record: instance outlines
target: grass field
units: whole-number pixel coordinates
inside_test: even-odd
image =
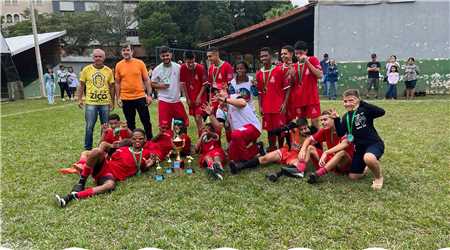
[[[360,249],[377,246],[392,249],[436,249],[450,246],[450,98],[412,101],[377,101],[376,104],[386,109],[386,115],[376,121],[376,126],[386,145],[386,152],[381,161],[385,177],[385,187],[377,193],[370,189],[372,175],[354,183],[344,177],[331,174],[315,186],[308,185],[305,180],[283,179],[277,183],[269,183],[263,176],[278,169],[275,165],[234,176],[227,176],[223,182],[211,181],[201,170],[190,176],[171,176],[163,182],[154,182],[151,172],[119,184],[115,192],[72,203],[65,209],[58,208],[53,199],[55,193],[66,194],[78,178],[74,175],[62,176],[56,170],[76,161],[82,148],[84,133],[84,113],[74,104],[60,104],[49,107],[44,100],[21,101],[1,104],[1,148],[2,152],[1,193],[1,246],[17,249],[59,249],[76,246],[91,249],[137,249],[150,246],[165,249],[209,249],[219,247],[231,247],[239,249],[285,249],[295,247],[308,247],[314,249]],[[343,111],[341,103],[337,101],[322,102],[322,108],[338,107],[341,115]],[[156,108],[152,104],[152,119],[156,125]],[[190,127],[190,135],[194,136],[194,127]]]

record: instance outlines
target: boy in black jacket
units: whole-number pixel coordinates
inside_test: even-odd
[[[360,100],[358,89],[348,89],[343,94],[344,107],[348,112],[343,116],[342,122],[334,109],[332,116],[334,119],[335,126],[338,136],[342,136],[347,135],[347,139],[355,145],[355,152],[352,161],[349,177],[352,179],[358,179],[364,176],[364,171],[366,166],[372,171],[375,178],[371,187],[375,190],[381,189],[383,185],[383,178],[379,160],[384,152],[384,143],[378,134],[374,126],[373,120],[384,115],[385,111],[381,108]]]

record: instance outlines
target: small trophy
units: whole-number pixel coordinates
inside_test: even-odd
[[[182,151],[185,145],[185,142],[178,134],[173,141],[174,148],[176,152],[176,158],[174,162],[173,163],[173,169],[178,170],[181,168],[184,168],[184,162],[181,158],[180,152]]]
[[[192,174],[193,174],[192,163],[193,157],[189,156],[185,157],[187,158],[187,166],[185,170],[185,173],[189,175]]]
[[[159,182],[164,180],[163,169],[160,165],[159,159],[156,159],[156,175],[154,177],[155,180]]]

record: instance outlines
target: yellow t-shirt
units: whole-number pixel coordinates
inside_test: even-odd
[[[128,61],[124,59],[117,63],[115,67],[115,78],[120,81],[120,100],[133,100],[145,97],[145,87],[143,83],[143,79],[148,79],[148,72],[145,65],[143,61],[138,59],[133,58]]]
[[[86,96],[85,103],[89,105],[106,105],[111,103],[110,88],[111,85],[114,86],[114,78],[112,70],[108,66],[104,66],[100,69],[95,68],[92,64],[83,68],[83,69],[80,73],[80,81],[84,82],[86,86]]]

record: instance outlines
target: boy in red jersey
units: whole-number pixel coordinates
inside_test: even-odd
[[[295,117],[305,117],[311,119],[312,125],[319,129],[319,123],[318,118],[320,115],[320,101],[318,91],[318,79],[321,79],[323,75],[319,60],[314,56],[307,56],[308,49],[307,44],[303,41],[299,41],[294,44],[295,55],[299,61],[294,65],[295,71],[295,81],[289,98],[288,107],[288,117],[292,118]]]
[[[63,197],[57,195],[55,196],[57,203],[60,207],[65,207],[71,200],[88,198],[96,194],[103,193],[114,190],[117,181],[122,181],[133,175],[140,175],[141,171],[146,171],[155,162],[150,157],[150,152],[143,148],[146,142],[145,131],[141,129],[134,129],[131,141],[131,146],[120,147],[111,157],[111,159],[107,159],[107,152],[112,144],[104,143],[98,148],[93,149],[90,153],[86,165],[83,169],[79,183],[76,185],[71,193]],[[89,175],[92,175],[96,183],[95,187],[84,189],[85,183]]]
[[[131,130],[127,127],[126,122],[121,122],[119,115],[115,114],[110,114],[108,120],[108,124],[102,124],[102,136],[99,145],[103,142],[105,142],[112,145],[108,153],[110,156],[118,147],[120,142],[126,139],[130,139],[132,134]],[[83,168],[89,155],[90,151],[83,151],[80,155],[80,159],[76,162],[72,164],[71,168],[64,168],[57,170],[62,174],[79,174]]]
[[[225,162],[225,153],[221,146],[220,135],[216,131],[214,127],[211,123],[207,123],[203,129],[203,131],[196,146],[196,151],[200,154],[199,161],[200,167],[206,168],[209,173],[216,178],[223,181],[223,172],[224,174],[223,166]]]
[[[216,112],[219,102],[210,100],[219,92],[222,91],[227,91],[229,83],[233,78],[234,71],[232,66],[227,62],[220,59],[219,55],[219,51],[217,47],[210,47],[207,51],[207,57],[210,64],[208,71],[208,82],[209,88],[208,92],[209,100],[212,104],[214,112],[215,110]]]
[[[180,72],[180,81],[182,89],[186,96],[186,100],[189,107],[189,115],[194,116],[197,127],[198,134],[200,135],[201,130],[203,126],[202,116],[206,114],[201,110],[201,106],[207,101],[206,88],[203,84],[207,81],[207,76],[203,65],[195,62],[195,57],[193,53],[188,51],[184,55],[184,61],[185,63],[181,65]]]
[[[319,131],[305,140],[300,151],[298,159],[304,163],[299,171],[304,171],[306,167],[306,163],[311,160],[315,166],[316,170],[310,177],[308,181],[309,183],[313,183],[317,182],[317,178],[324,175],[332,170],[338,173],[348,174],[350,168],[354,149],[353,145],[348,142],[345,137],[339,137],[336,132],[333,119],[331,116],[332,112],[330,109],[322,112],[320,119],[322,127]],[[324,151],[315,147],[311,146],[311,144],[318,143],[323,144],[321,143],[325,142],[328,150]],[[335,151],[337,150],[342,148],[342,150]]]
[[[256,73],[257,88],[259,93],[259,104],[262,117],[263,128],[267,131],[282,127],[285,123],[285,116],[280,113],[285,97],[285,92],[290,86],[285,84],[286,82],[283,73],[280,67],[273,66],[271,63],[272,60],[270,48],[266,47],[260,49],[260,59],[264,66]],[[278,137],[278,146],[281,148],[283,144],[283,133],[277,136],[275,135],[268,136],[269,148],[268,152],[276,149],[276,142]]]

